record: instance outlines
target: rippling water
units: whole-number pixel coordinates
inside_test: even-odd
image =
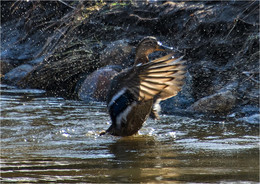
[[[110,119],[106,112],[105,104],[100,103],[86,104],[79,101],[65,100],[61,98],[46,97],[43,90],[22,90],[9,86],[1,85],[1,183],[40,183],[44,182],[77,183],[81,182],[90,183],[109,183],[113,182],[120,183],[126,182],[131,183],[174,183],[204,182],[232,183],[241,182],[259,183],[259,126],[255,125],[221,121],[208,121],[175,116],[162,116],[160,121],[148,120],[138,135],[124,138],[109,136],[99,136],[99,132],[108,128]]]

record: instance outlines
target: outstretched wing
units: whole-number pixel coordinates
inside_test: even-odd
[[[182,61],[182,57],[180,58],[174,58],[172,53],[165,56],[142,65],[138,65],[129,70],[128,76],[131,76],[127,79],[124,79],[127,87],[137,98],[140,101],[144,101],[152,99],[156,96],[163,100],[171,97],[176,95],[180,91],[183,84],[183,80],[185,76],[186,71],[185,70],[184,61]]]
[[[113,122],[111,126],[107,131],[112,131],[113,135],[129,135],[138,131],[151,111],[154,101],[158,99],[163,100],[171,97],[177,94],[181,90],[185,73],[184,61],[180,58],[174,58],[172,53],[148,63],[134,66],[130,69],[126,70],[114,77],[111,84],[107,99],[107,102],[109,113]],[[158,111],[154,110],[151,112],[156,115]],[[125,134],[121,132],[125,130]],[[141,101],[144,103],[139,103]]]

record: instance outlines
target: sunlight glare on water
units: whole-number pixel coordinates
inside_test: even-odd
[[[46,97],[43,90],[22,90],[9,86],[1,85],[1,182],[19,183],[24,182],[30,183],[49,182],[56,182],[69,183],[73,182],[108,183],[112,182],[121,183],[126,182],[130,183],[149,182],[155,183],[174,182],[184,183],[195,182],[222,182],[226,183],[239,182],[257,183],[259,179],[259,129],[258,125],[241,124],[236,122],[219,121],[209,121],[184,117],[163,115],[159,121],[148,120],[140,131],[138,135],[123,138],[106,135],[99,136],[100,131],[108,129],[110,120],[104,103],[96,103],[86,104],[80,101],[66,100],[62,98]]]

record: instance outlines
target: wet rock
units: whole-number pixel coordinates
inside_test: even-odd
[[[248,116],[258,113],[260,113],[260,111],[259,107],[251,105],[244,105],[246,106],[242,106],[238,111],[240,112],[240,114]]]
[[[0,64],[0,71],[1,69],[0,74],[1,76],[0,77],[2,77],[7,73],[15,67],[11,64],[9,63],[11,62],[1,61]]]
[[[25,64],[21,65],[13,69],[4,76],[3,80],[8,82],[12,84],[15,84],[20,80],[27,74],[33,70],[33,66],[32,66],[28,64]]]
[[[1,44],[1,54],[0,52],[1,58],[11,61],[10,62],[10,64],[17,65],[28,64],[29,61],[34,60],[34,57],[38,55],[45,42],[47,38],[46,35],[42,34],[40,31],[30,35],[27,35],[26,31],[19,26],[21,25],[14,25],[18,22],[15,20],[13,20],[9,22],[6,22],[3,26]],[[22,23],[18,23],[24,25],[25,20],[21,19]]]
[[[215,79],[213,79],[215,75],[214,74],[215,72],[213,66],[206,66],[210,64],[210,62],[208,61],[202,61],[201,60],[200,65],[196,65],[192,67],[189,71],[192,76],[192,81],[190,84],[191,89],[192,93],[192,96],[197,100],[208,95],[213,93],[212,90],[211,86],[213,86],[212,84],[214,80]]]
[[[116,67],[110,66],[102,68],[101,68],[87,76],[83,83],[82,82],[81,86],[78,91],[78,95],[79,99],[80,99],[87,102],[94,100],[97,101],[105,101],[110,84],[112,78],[117,74],[118,74],[118,71],[116,71]]]
[[[239,98],[241,99],[242,105],[250,105],[259,104],[260,91],[259,80],[259,72],[255,72],[251,73],[247,72],[250,73],[245,77],[244,77],[242,72],[241,77],[243,77],[240,83],[239,84],[238,90]],[[259,68],[258,66],[257,68]]]
[[[192,91],[191,89],[192,77],[188,71],[186,74],[186,78],[184,86],[183,86],[181,91],[175,96],[171,98],[161,102],[161,113],[166,114],[178,114],[182,115],[186,114],[186,110],[193,102],[194,104],[194,98],[191,93]]]
[[[129,45],[128,40],[117,40],[119,41],[115,41],[107,45],[107,46],[100,54],[100,61],[106,65],[121,65],[124,67],[126,67],[130,65],[131,63],[128,62],[128,56],[132,50],[133,47]]]
[[[37,58],[36,58],[29,61],[28,64],[35,65],[37,65],[43,62],[45,57],[46,56],[42,56]]]
[[[226,114],[230,112],[234,106],[236,101],[236,97],[234,95],[231,91],[225,91],[217,93],[216,93],[212,95],[204,97],[197,101],[188,108],[188,110],[191,110],[202,113],[211,113],[218,114],[218,113],[222,114]]]
[[[260,114],[253,114],[255,115],[248,116],[242,117],[244,118],[240,118],[237,120],[245,123],[256,124],[260,124]]]

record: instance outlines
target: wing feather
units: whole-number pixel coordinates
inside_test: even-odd
[[[176,95],[180,91],[183,84],[183,80],[185,77],[186,69],[185,71],[184,61],[181,59],[184,57],[177,58],[173,58],[173,53],[157,59],[145,64],[135,66],[128,70],[125,76],[121,79],[125,84],[130,91],[134,94],[139,101],[148,100],[152,99],[155,95],[163,100],[171,97]]]

